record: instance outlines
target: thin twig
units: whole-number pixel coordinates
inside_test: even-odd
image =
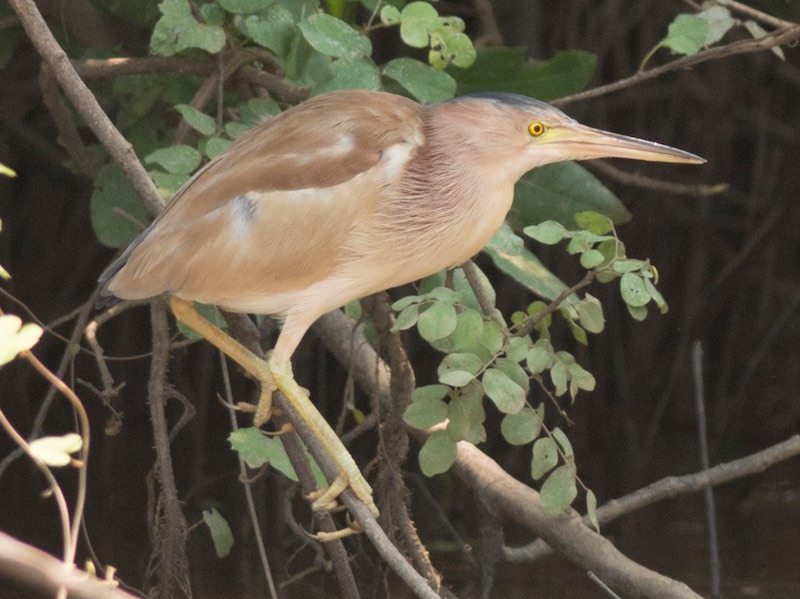
[[[727,184],[706,185],[701,183],[696,185],[677,183],[648,177],[644,175],[623,170],[603,160],[598,160],[589,162],[590,168],[595,169],[625,185],[661,192],[671,195],[683,195],[698,198],[703,198],[720,194],[728,188]]]
[[[90,442],[90,430],[88,416],[82,403],[73,390],[54,374],[34,355],[29,351],[21,352],[21,357],[27,360],[37,371],[44,378],[55,388],[63,394],[70,402],[78,418],[79,431],[82,441],[80,452],[80,464],[78,468],[78,485],[72,520],[69,551],[65,559],[67,563],[74,563],[80,528],[83,517],[86,496],[87,476]]]
[[[566,288],[551,302],[542,310],[533,317],[526,320],[524,326],[519,329],[514,335],[518,337],[524,337],[530,334],[539,322],[548,315],[556,311],[567,298],[581,289],[589,285],[594,279],[596,275],[596,270],[589,270],[579,282],[568,288]]]
[[[795,23],[777,18],[772,15],[763,12],[741,3],[734,0],[716,0],[720,4],[726,6],[741,14],[769,25],[778,28],[795,26]]]
[[[258,516],[250,484],[243,484],[249,514],[262,567],[270,594],[273,599],[277,599],[277,591],[275,587]],[[223,352],[218,351],[226,399],[229,406],[233,406],[234,401],[230,383],[229,373],[226,360]],[[237,454],[239,465],[240,479],[245,479],[248,475],[246,466],[243,458]],[[238,426],[235,409],[229,409],[229,414],[232,432],[238,431]]]
[[[703,370],[703,355],[701,342],[696,340],[692,349],[692,367],[695,389],[695,401],[697,416],[698,436],[702,470],[708,470],[710,466],[707,432]],[[715,506],[712,487],[708,486],[703,490],[708,528],[711,580],[711,599],[720,599],[720,561]]]
[[[690,68],[705,62],[742,54],[758,52],[780,45],[790,43],[800,38],[800,25],[793,25],[771,33],[759,39],[749,39],[711,48],[694,55],[684,57],[645,71],[640,71],[630,76],[611,83],[561,98],[551,103],[556,106],[562,106],[575,102],[604,95],[624,89],[658,77],[666,73]]]
[[[713,467],[708,470],[689,475],[668,477],[664,478],[621,498],[612,500],[597,509],[597,517],[601,526],[627,514],[666,499],[695,492],[738,479],[757,474],[778,463],[800,455],[800,435],[795,435],[785,441],[740,459]],[[538,540],[526,546],[514,548],[507,547],[504,552],[506,560],[516,563],[533,561],[551,553],[550,547],[544,542]],[[586,516],[583,522],[588,526],[592,525]]]

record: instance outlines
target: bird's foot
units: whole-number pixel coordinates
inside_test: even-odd
[[[350,521],[347,528],[340,529],[332,532],[320,531],[310,536],[316,540],[324,543],[345,538],[349,536],[363,532],[363,529],[358,521]]]
[[[316,511],[329,511],[337,506],[336,499],[348,486],[354,493],[370,510],[377,518],[379,511],[372,497],[372,489],[349,453],[339,438],[309,400],[307,391],[301,388],[294,379],[289,361],[282,363],[276,362],[271,355],[267,361],[275,384],[293,405],[337,466],[338,474],[328,487],[314,494],[312,508]]]

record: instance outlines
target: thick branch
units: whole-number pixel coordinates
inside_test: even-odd
[[[456,472],[472,489],[480,489],[486,501],[490,502],[504,519],[510,519],[539,535],[571,561],[586,569],[594,572],[605,582],[632,597],[645,596],[655,598],[684,599],[699,599],[698,595],[682,584],[643,567],[624,556],[609,542],[584,525],[575,512],[555,518],[546,515],[541,507],[538,492],[515,480],[498,466],[494,461],[472,445],[463,442],[458,444],[458,456],[454,467]],[[358,384],[369,394],[387,393],[386,366],[354,327],[353,321],[339,310],[323,316],[313,327],[338,360],[349,367]],[[355,510],[363,506],[343,495],[346,503],[356,517],[361,517]]]
[[[88,574],[65,564],[51,555],[18,540],[0,531],[0,572],[5,578],[53,595],[61,588],[66,588],[70,598],[79,599],[136,599],[134,596],[118,588],[111,583],[102,581],[92,577]]]

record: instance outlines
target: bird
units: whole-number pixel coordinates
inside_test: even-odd
[[[335,462],[339,475],[313,498],[313,509],[329,509],[347,486],[377,515],[371,489],[357,465],[292,375],[291,357],[307,330],[320,316],[358,298],[409,283],[445,269],[455,268],[477,254],[500,228],[512,204],[515,183],[529,170],[554,162],[614,157],[676,163],[702,163],[700,156],[668,146],[585,126],[548,104],[523,95],[496,92],[465,95],[441,103],[421,104],[406,97],[381,91],[347,90],[317,95],[256,126],[199,170],[176,194],[159,216],[99,277],[100,302],[168,296],[173,314],[237,362],[262,384],[255,421],[259,426],[270,417],[272,391],[280,388]],[[258,358],[194,311],[193,302],[213,304],[231,311],[278,316],[283,324],[269,358]]]

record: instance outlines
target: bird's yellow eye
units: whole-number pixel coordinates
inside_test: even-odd
[[[534,121],[528,125],[528,130],[530,134],[534,137],[539,137],[545,132],[545,128],[544,124],[538,121]]]

